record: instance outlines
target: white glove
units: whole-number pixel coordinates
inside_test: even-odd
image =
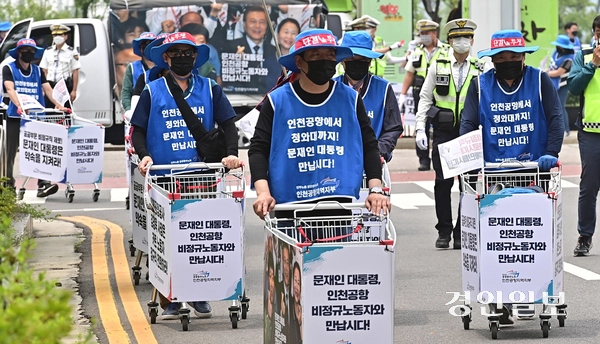
[[[402,46],[403,46],[403,41],[402,43],[400,42],[396,42],[389,46],[390,50],[393,50],[398,48]]]
[[[416,131],[416,141],[417,147],[421,150],[428,150],[428,140],[425,131],[422,129]]]
[[[403,108],[401,107],[405,106],[406,98],[406,94],[400,94],[399,103],[400,108]]]

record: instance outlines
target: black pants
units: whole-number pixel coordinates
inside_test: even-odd
[[[434,187],[435,209],[438,221],[436,225],[439,235],[448,237],[452,234],[453,239],[460,242],[461,238],[460,234],[461,224],[460,218],[461,218],[460,205],[459,206],[457,221],[453,227],[452,220],[451,190],[455,181],[455,177],[444,179],[443,174],[438,147],[438,145],[459,137],[455,131],[447,132],[449,131],[434,130],[433,135],[433,141],[432,156],[433,168],[436,174]],[[459,184],[460,190],[462,193],[462,185]]]
[[[431,122],[429,118],[428,118],[426,123],[426,127],[425,131],[428,143],[428,149],[424,150],[419,149],[417,145],[415,144],[416,153],[419,159],[419,164],[424,165],[430,166],[431,162],[431,160],[429,154],[430,129]]]
[[[8,117],[6,123],[6,135],[7,163],[6,170],[7,174],[6,177],[9,178],[8,185],[6,186],[15,188],[14,169],[14,163],[19,146],[20,118],[12,118]],[[39,188],[49,183],[49,182],[44,180],[38,179],[37,183]]]

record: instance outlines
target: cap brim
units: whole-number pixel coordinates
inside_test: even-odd
[[[5,31],[9,31],[12,26],[10,23],[5,23],[7,24],[2,23],[1,25],[0,23],[0,31],[4,32]]]
[[[297,67],[295,61],[295,56],[301,53],[306,50],[314,48],[334,48],[336,51],[336,60],[338,63],[345,59],[355,56],[350,48],[338,46],[330,45],[319,45],[315,46],[303,47],[293,52],[286,55],[279,57],[278,62],[284,67],[293,72],[300,73],[300,71]]]
[[[17,50],[22,47],[31,47],[35,49],[36,51],[34,55],[34,59],[38,59],[42,57],[43,55],[44,49],[31,45],[22,45],[9,50],[8,54],[16,60],[18,59],[18,52]]]
[[[530,47],[511,47],[492,49],[486,49],[478,52],[478,58],[480,58],[488,56],[490,57],[502,52],[507,51],[518,53],[531,53],[536,52],[539,48],[539,46],[534,46]]]
[[[561,47],[565,49],[567,49],[574,50],[575,48],[572,44],[568,45],[567,45],[554,41],[550,43],[552,44],[552,45]]]
[[[143,53],[141,50],[141,44],[143,41],[147,41],[151,42],[155,40],[154,38],[140,38],[133,40],[132,45],[132,46],[134,54],[138,56],[143,57]]]
[[[372,59],[380,58],[384,56],[384,54],[383,53],[379,53],[369,49],[362,48],[358,48],[350,47],[350,48],[354,55],[357,55]]]
[[[162,37],[154,40],[144,49],[144,57],[148,58],[146,59],[151,59],[151,49],[162,43],[166,37]]]
[[[207,62],[209,58],[210,50],[208,46],[204,44],[198,45],[190,41],[184,40],[186,41],[176,41],[152,48],[150,53],[151,59],[155,64],[156,66],[167,69],[170,69],[169,65],[164,60],[162,56],[171,46],[179,44],[186,44],[196,48],[197,54],[196,60],[194,68],[199,68]]]

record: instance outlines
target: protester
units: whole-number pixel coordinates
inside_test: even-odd
[[[555,41],[551,42],[551,44],[556,46],[556,50],[552,56],[550,71],[546,71],[551,78],[558,93],[561,104],[566,136],[570,136],[570,126],[569,117],[565,106],[568,95],[567,78],[573,64],[575,46],[570,41],[568,36],[563,35],[559,35]]]

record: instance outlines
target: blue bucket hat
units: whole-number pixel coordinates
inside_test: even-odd
[[[313,29],[304,31],[297,35],[294,45],[288,54],[280,57],[278,61],[284,67],[293,72],[300,73],[300,71],[297,67],[295,61],[295,56],[302,53],[305,50],[317,48],[334,48],[336,51],[336,59],[338,63],[343,60],[353,56],[353,51],[346,47],[342,47],[337,44],[337,39],[333,33],[329,30],[319,29]]]
[[[34,59],[38,59],[42,57],[43,55],[44,49],[37,47],[35,40],[34,40],[30,38],[23,38],[18,41],[16,47],[12,49],[8,52],[10,56],[14,58],[15,60],[18,59],[19,55],[18,53],[18,49],[24,47],[31,47],[35,49],[35,52]]]
[[[12,26],[10,22],[8,21],[3,21],[5,22],[0,22],[0,32],[9,31]]]
[[[138,38],[134,39],[132,43],[133,51],[137,56],[144,57],[141,50],[141,44],[143,41],[146,42],[151,42],[155,40],[156,39],[156,35],[154,33],[150,32],[144,32]]]
[[[478,52],[478,57],[481,58],[487,56],[493,56],[504,51],[508,51],[518,53],[532,53],[538,50],[540,46],[525,47],[525,40],[521,32],[517,30],[502,30],[494,33],[491,39],[491,48],[484,50]]]
[[[167,69],[171,68],[164,59],[162,55],[171,47],[175,45],[182,44],[190,45],[195,48],[197,52],[196,61],[193,68],[198,68],[208,61],[210,50],[206,44],[196,45],[193,36],[186,32],[179,32],[168,35],[164,40],[162,45],[153,47],[151,50],[151,60],[159,67]]]
[[[571,42],[569,37],[566,35],[559,35],[556,40],[556,41],[551,42],[552,45],[561,47],[565,49],[574,50],[575,48]]]
[[[373,46],[373,42],[370,34],[363,30],[358,31],[351,31],[344,34],[340,47],[346,47],[350,48],[354,55],[359,55],[371,59],[380,58],[384,56],[384,54],[376,52],[372,50]]]
[[[164,39],[170,34],[168,33],[161,33],[151,42],[148,44],[144,50],[144,55],[147,59],[151,59],[151,49],[160,44],[164,41]]]

